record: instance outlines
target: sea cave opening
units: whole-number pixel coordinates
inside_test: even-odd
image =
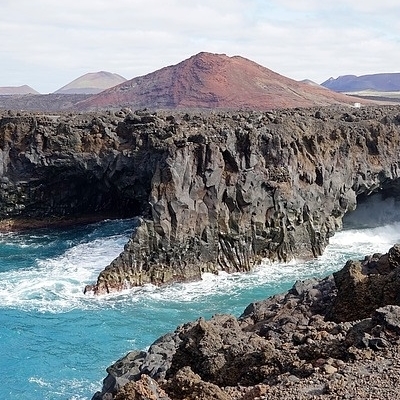
[[[74,174],[60,174],[60,176],[38,184],[30,193],[30,201],[24,208],[24,213],[34,218],[41,218],[49,216],[66,220],[80,220],[80,218],[91,220],[112,219],[128,219],[142,215],[146,215],[148,207],[148,195],[150,186],[134,180],[124,185],[99,179],[89,176]]]
[[[357,196],[357,205],[355,210],[347,213],[343,218],[343,229],[358,229],[373,228],[393,224],[400,221],[400,179],[398,180],[392,181],[388,184],[374,191],[370,192],[365,191]]]

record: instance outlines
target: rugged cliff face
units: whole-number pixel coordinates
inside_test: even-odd
[[[379,190],[384,196],[398,193],[400,143],[400,108],[393,107],[353,109],[349,108],[299,109],[271,112],[206,113],[166,115],[124,111],[99,115],[39,116],[35,115],[3,116],[0,122],[0,171],[2,190],[0,197],[0,215],[3,227],[31,225],[33,220],[44,222],[109,216],[138,216],[138,224],[123,253],[100,274],[97,283],[85,290],[103,293],[146,283],[163,284],[200,278],[202,272],[233,271],[247,271],[263,257],[285,260],[295,257],[312,257],[322,253],[330,237],[340,228],[343,215],[356,207],[357,200]]]
[[[126,217],[149,214],[148,198],[150,190],[150,184],[156,164],[162,159],[164,150],[152,145],[151,138],[144,127],[137,135],[128,138],[125,126],[132,123],[122,110],[118,115],[111,114],[95,115],[34,115],[34,114],[3,116],[0,121],[0,173],[2,190],[0,194],[0,226],[4,229],[16,229],[101,219],[105,217]]]

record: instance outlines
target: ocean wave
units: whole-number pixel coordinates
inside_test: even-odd
[[[28,379],[28,381],[32,386],[32,390],[35,390],[35,386],[39,387],[42,391],[44,389],[47,393],[45,398],[48,399],[53,398],[55,395],[58,398],[64,398],[70,400],[89,400],[89,397],[85,396],[85,393],[90,392],[94,393],[98,388],[100,386],[100,382],[95,384],[86,380],[73,379],[69,379],[57,380],[53,382],[44,378],[36,376],[33,376]]]
[[[82,293],[85,285],[95,280],[99,272],[121,253],[128,237],[122,235],[115,235],[105,238],[98,238],[86,243],[80,243],[68,249],[59,256],[36,260],[35,265],[27,267],[9,270],[0,273],[2,284],[0,291],[0,301],[3,307],[15,307],[27,310],[32,309],[44,312],[62,312],[78,307],[84,307],[89,298]]]

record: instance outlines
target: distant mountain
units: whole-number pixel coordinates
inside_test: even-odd
[[[21,85],[23,86],[13,87],[0,87],[0,95],[18,95],[35,94],[39,94],[39,92],[38,92],[27,85]]]
[[[309,79],[305,79],[299,82],[303,83],[313,86],[319,87],[323,88],[321,87],[324,87],[315,82]]]
[[[56,94],[95,94],[99,93],[104,90],[125,82],[127,79],[117,74],[104,71],[99,71],[101,72],[88,73],[76,79],[54,92]]]
[[[378,73],[380,74],[361,75],[363,76],[347,75],[341,76],[336,79],[332,77],[325,81],[321,85],[337,92],[355,92],[367,90],[371,90],[381,92],[385,92],[400,91],[400,73]]]
[[[229,57],[223,54],[214,54],[202,52],[187,59],[175,65],[166,67],[146,75],[134,78],[76,104],[77,108],[81,110],[89,110],[126,107],[138,108],[145,107],[153,109],[172,108],[204,108],[237,109],[241,108],[252,109],[266,109],[338,104],[352,104],[355,100],[347,96],[333,92],[319,86],[300,82],[287,78],[245,58],[239,56]]]

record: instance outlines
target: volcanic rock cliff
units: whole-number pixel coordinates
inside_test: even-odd
[[[353,109],[354,108],[296,109],[271,112],[206,113],[169,115],[125,110],[114,113],[51,116],[39,115],[3,115],[0,121],[0,173],[1,179],[0,208],[1,228],[8,229],[85,221],[107,217],[137,216],[136,227],[122,254],[100,273],[97,283],[85,289],[100,294],[146,283],[161,284],[200,279],[202,272],[232,272],[249,270],[263,257],[286,261],[294,257],[313,257],[322,253],[330,238],[341,226],[343,214],[354,209],[358,200],[378,191],[385,195],[398,195],[400,141],[399,137],[400,109],[395,107]]]

